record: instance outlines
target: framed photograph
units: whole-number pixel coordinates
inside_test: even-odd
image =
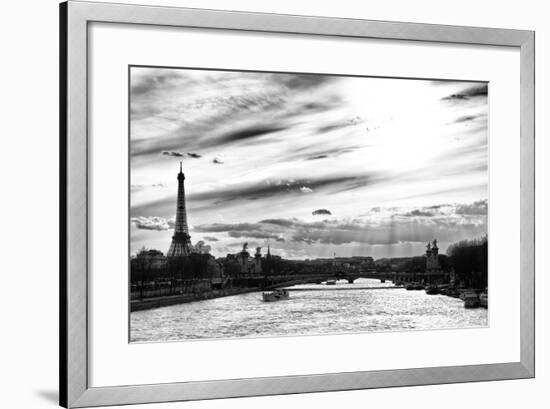
[[[527,31],[69,1],[60,5],[61,88],[60,405],[82,407],[330,391],[534,377],[534,32]]]

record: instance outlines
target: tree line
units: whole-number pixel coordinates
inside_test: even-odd
[[[447,250],[451,265],[454,270],[457,280],[464,283],[467,287],[482,288],[487,287],[488,281],[488,239],[486,235],[480,238],[471,240],[463,240],[449,246]]]

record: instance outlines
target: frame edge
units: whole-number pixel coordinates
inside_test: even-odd
[[[68,317],[67,308],[67,235],[66,231],[67,205],[67,193],[66,189],[67,177],[67,83],[67,55],[68,51],[67,44],[68,39],[67,30],[68,3],[64,2],[59,4],[59,120],[59,201],[60,205],[59,212],[59,292],[60,296],[59,303],[59,405],[64,407],[68,405],[68,389],[67,385],[68,375],[67,348],[67,321]]]
[[[520,294],[521,309],[520,328],[520,346],[521,350],[520,361],[530,373],[531,377],[535,377],[535,227],[535,90],[535,31],[529,31],[520,48],[520,151],[520,164],[521,168],[520,183],[521,198],[520,209],[521,218],[520,259],[521,273]]]

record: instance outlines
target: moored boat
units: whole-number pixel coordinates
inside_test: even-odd
[[[466,293],[464,297],[464,307],[467,308],[476,308],[480,307],[480,299],[478,295],[476,293],[470,292],[471,293]]]
[[[454,298],[458,298],[460,297],[460,293],[459,290],[453,287],[451,287],[447,289],[446,295]]]
[[[439,292],[439,290],[437,286],[435,285],[428,285],[425,290],[426,292],[426,294],[433,295],[438,294]]]
[[[481,307],[486,308],[488,308],[488,296],[487,292],[484,292],[480,294],[479,298]]]
[[[286,290],[276,290],[272,292],[264,292],[262,293],[262,297],[263,301],[277,301],[284,300],[289,298],[289,292]]]
[[[327,280],[326,283],[326,285],[334,285],[336,284],[336,280]]]

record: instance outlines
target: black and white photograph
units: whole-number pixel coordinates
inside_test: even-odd
[[[488,326],[488,83],[390,78],[131,66],[129,79],[130,165],[130,342],[143,342],[214,338],[227,338],[467,328]]]

